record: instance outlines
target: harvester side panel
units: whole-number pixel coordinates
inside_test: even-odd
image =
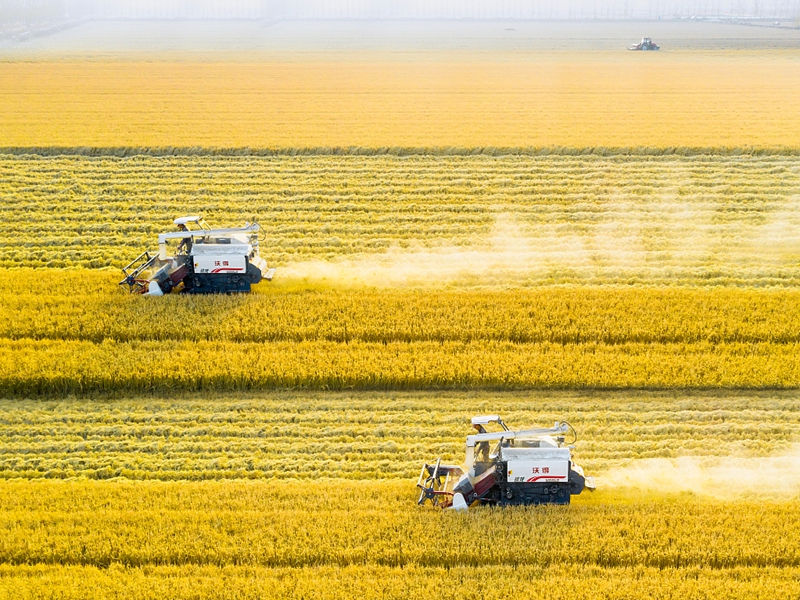
[[[196,254],[192,256],[195,274],[214,273],[238,273],[245,274],[247,266],[247,261],[245,255],[198,255]]]
[[[502,457],[506,462],[508,482],[567,482],[569,473],[571,454],[569,448],[503,448]]]
[[[508,473],[507,478],[509,482],[565,482],[568,480],[569,464],[567,461],[518,461],[510,461],[507,463]]]

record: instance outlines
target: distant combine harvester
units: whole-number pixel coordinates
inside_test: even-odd
[[[647,37],[643,37],[641,41],[637,44],[630,45],[627,49],[630,51],[656,51],[660,49],[660,47],[654,43],[651,39]]]

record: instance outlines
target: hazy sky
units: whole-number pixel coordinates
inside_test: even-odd
[[[1,0],[0,5],[0,23],[52,20],[65,13],[74,18],[146,18],[231,19],[283,18],[298,19],[377,19],[496,18],[532,19],[647,19],[700,16],[734,16],[793,19],[800,19],[800,0]]]

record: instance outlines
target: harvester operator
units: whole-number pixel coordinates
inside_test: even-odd
[[[177,254],[183,253],[188,254],[191,252],[192,244],[192,237],[184,237],[180,242],[177,249]],[[178,231],[189,231],[188,227],[184,224],[178,224]]]
[[[490,462],[490,445],[488,441],[483,441],[477,444],[476,461],[479,462]],[[475,424],[473,427],[477,430],[480,435],[486,433],[486,429],[480,424]]]

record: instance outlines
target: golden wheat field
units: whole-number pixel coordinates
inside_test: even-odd
[[[797,460],[797,428],[800,417],[800,402],[793,391],[721,391],[507,392],[424,391],[354,392],[295,391],[185,394],[97,395],[94,403],[77,396],[2,400],[3,422],[0,479],[152,480],[233,480],[330,481],[333,488],[348,481],[394,480],[413,495],[407,481],[418,474],[423,460],[441,456],[448,461],[462,461],[470,415],[497,411],[511,424],[520,425],[566,419],[577,428],[576,459],[610,489],[634,486],[643,491],[691,492],[712,499],[768,496],[774,500],[797,494],[800,477],[792,466]],[[790,471],[774,477],[785,465]],[[634,462],[639,470],[627,469]]]
[[[360,62],[167,63],[161,62],[0,62],[0,142],[6,147],[351,147],[659,147],[797,147],[800,143],[800,112],[796,100],[800,77],[795,55],[781,56],[756,52],[743,57],[675,55],[644,62],[640,56],[617,58],[616,53],[551,55],[502,60],[450,58],[432,63]]]
[[[0,588],[6,597],[246,597],[333,598],[358,594],[368,598],[396,597],[433,589],[447,596],[500,598],[517,589],[534,595],[540,585],[558,584],[578,597],[671,597],[676,590],[691,597],[747,598],[797,594],[800,554],[795,533],[800,485],[795,431],[800,413],[795,393],[518,393],[514,394],[403,392],[362,394],[284,393],[194,397],[186,396],[2,401],[3,415],[0,498]],[[581,431],[575,457],[598,475],[599,491],[577,497],[570,507],[476,510],[464,515],[413,508],[416,497],[410,481],[423,455],[459,459],[470,413],[499,410],[511,424],[567,417]]]
[[[401,286],[451,282],[457,285],[510,286],[569,284],[667,286],[794,286],[800,278],[800,157],[789,154],[766,155],[710,153],[689,156],[620,154],[612,156],[576,155],[437,156],[433,155],[387,156],[161,156],[101,157],[19,154],[0,157],[0,264],[4,267],[121,267],[145,249],[153,250],[157,233],[171,229],[174,216],[193,210],[219,226],[258,220],[263,228],[263,254],[281,269],[281,279]]]
[[[800,597],[800,102],[800,32],[794,28],[699,22],[327,22],[127,23],[94,20],[55,34],[0,45],[0,599],[456,598],[767,599]],[[416,478],[424,461],[461,462],[472,415],[496,413],[517,428],[568,420],[578,431],[574,458],[597,480],[598,491],[573,497],[571,506],[483,507],[460,513],[417,506]],[[181,214],[200,214],[217,226],[262,225],[261,254],[278,272],[248,295],[139,297],[120,289],[121,267],[141,253]],[[645,29],[664,46],[657,54],[624,51]]]
[[[795,388],[800,382],[800,364],[796,359],[798,344],[798,294],[794,289],[740,290],[721,288],[521,288],[505,290],[458,288],[449,290],[347,287],[283,283],[244,297],[169,297],[156,300],[132,296],[117,287],[118,276],[111,272],[80,270],[44,272],[20,268],[0,277],[0,348],[0,390],[9,394],[199,390],[239,390],[296,387],[321,389],[526,388]]]

